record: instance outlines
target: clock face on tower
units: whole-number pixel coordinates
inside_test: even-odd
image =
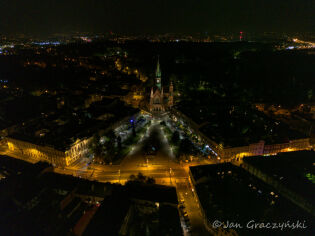
[[[160,79],[157,79],[157,83],[160,83]]]

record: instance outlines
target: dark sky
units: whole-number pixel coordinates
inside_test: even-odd
[[[211,32],[250,31],[254,32],[265,31],[315,31],[315,0],[0,0],[0,34],[15,33],[34,33],[43,34],[60,33],[72,31],[106,32],[108,31],[130,33],[148,33],[181,32],[185,33],[196,32]]]

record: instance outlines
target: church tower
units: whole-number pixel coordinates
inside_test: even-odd
[[[157,64],[156,75],[156,85],[161,91],[161,72],[160,68],[159,57],[158,58]]]
[[[159,60],[158,56],[156,71],[155,72],[155,84],[157,88],[155,90],[152,86],[150,96],[150,101],[148,105],[149,111],[155,113],[155,114],[167,111],[168,110],[173,106],[173,84],[171,83],[169,87],[169,91],[164,92],[164,88],[162,87],[161,76],[161,72]]]
[[[151,108],[153,104],[153,99],[154,95],[153,88],[151,88],[150,101],[150,110],[151,112]]]
[[[173,106],[173,84],[171,81],[169,88],[169,95],[168,102],[168,106],[171,107]]]

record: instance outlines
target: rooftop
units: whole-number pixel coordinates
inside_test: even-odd
[[[144,200],[154,202],[165,203],[178,204],[177,194],[175,188],[162,185],[151,184],[131,183],[130,183],[126,185],[127,187],[128,193],[130,194],[130,198]]]
[[[267,144],[282,143],[289,142],[289,140],[301,138],[305,138],[306,136],[299,132],[290,128],[287,124],[274,119],[267,116],[263,113],[256,110],[248,106],[237,105],[233,105],[226,102],[219,102],[212,104],[197,104],[193,101],[186,101],[180,103],[177,108],[196,123],[199,127],[199,130],[215,142],[219,144],[221,143],[224,147],[235,147],[244,146],[264,140]]]
[[[275,156],[262,156],[246,157],[243,159],[245,163],[247,163],[261,170],[262,172],[267,174],[272,177],[291,190],[301,195],[309,201],[314,205],[315,203],[314,193],[315,191],[315,151],[298,151],[296,152],[290,152],[280,153]]]
[[[263,222],[267,220],[269,222],[284,222],[288,220],[305,220],[307,225],[310,225],[314,218],[289,201],[281,195],[274,189],[257,178],[253,176],[243,169],[228,163],[223,164],[191,167],[189,167],[194,178],[196,190],[200,201],[207,218],[211,224],[216,219],[226,222],[227,220],[235,222],[240,222],[243,226],[250,220],[255,220],[255,222]],[[286,235],[298,235],[298,231],[288,231]],[[242,235],[252,235],[252,233],[242,229]],[[265,231],[262,235],[269,235]],[[255,230],[255,235],[261,235],[257,233]]]
[[[129,115],[135,114],[136,110],[125,106],[122,103],[115,100],[106,99],[106,100],[92,104],[90,108],[71,112],[67,111],[62,111],[23,123],[8,135],[9,137],[43,146],[50,146],[58,150],[63,151],[67,150],[69,146],[79,139],[90,137],[96,132],[101,129],[105,129],[119,120]],[[102,114],[109,114],[106,119],[96,119]]]
[[[52,110],[56,109],[56,99],[51,96],[47,95],[39,96],[34,96],[27,95],[18,97],[13,97],[6,96],[6,100],[2,101],[0,105],[1,112],[0,121],[1,119],[0,129],[4,129],[8,127],[17,123],[21,123],[21,122],[29,119],[36,118],[40,117],[42,113],[47,113]],[[33,105],[36,104],[36,106]]]
[[[20,175],[30,175],[28,174],[35,175],[39,175],[46,169],[51,167],[48,163],[44,162],[37,162],[36,164],[32,164],[28,162],[19,159],[13,158],[8,156],[0,155],[0,174],[1,174],[7,177],[15,176]]]
[[[11,177],[0,184],[1,195],[0,198],[0,233],[6,235],[33,235],[67,235],[83,215],[86,210],[90,209],[93,205],[89,204],[78,197],[81,193],[86,196],[95,196],[102,195],[99,190],[101,186],[98,186],[96,191],[91,190],[96,183],[90,181],[63,175],[47,172],[39,176],[31,172],[26,175],[24,173],[15,177]],[[107,190],[110,184],[98,183],[98,185],[102,185],[103,192]],[[73,192],[77,193],[76,197],[71,194]],[[29,171],[33,168],[29,167],[25,170]]]
[[[78,178],[68,175],[62,175],[51,172],[45,173],[46,174],[42,176],[42,181],[48,186],[53,189],[58,189],[70,192],[75,188],[76,188],[76,193],[79,194],[84,195],[95,196],[103,198],[106,196],[111,194],[112,190],[112,185],[108,183],[103,183],[95,181],[91,181],[84,179]]]

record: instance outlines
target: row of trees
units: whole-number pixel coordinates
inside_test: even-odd
[[[97,162],[102,163],[109,163],[113,162],[114,158],[117,157],[117,156],[122,149],[122,145],[121,138],[120,136],[116,136],[113,130],[111,130],[105,133],[103,131],[95,134],[90,144],[90,152],[95,155],[94,156],[94,160]]]
[[[188,137],[184,137],[183,139],[180,139],[180,136],[178,131],[174,131],[171,138],[171,144],[176,147],[175,150],[175,155],[178,160],[184,160],[188,159],[189,156],[193,154],[196,154],[196,150],[197,151],[192,142]]]
[[[129,179],[127,183],[127,184],[136,183],[155,184],[155,179],[152,177],[145,176],[140,172],[136,175],[130,175]]]
[[[90,151],[90,153],[94,155],[94,161],[100,163],[111,163],[116,159],[124,155],[123,152],[123,146],[121,137],[118,135],[117,137],[113,130],[110,130],[106,132],[102,130],[94,135],[89,147]],[[130,141],[135,139],[137,135],[137,133],[135,127],[135,123],[136,122],[132,121],[132,136],[129,137],[125,142],[126,146],[130,145]]]

